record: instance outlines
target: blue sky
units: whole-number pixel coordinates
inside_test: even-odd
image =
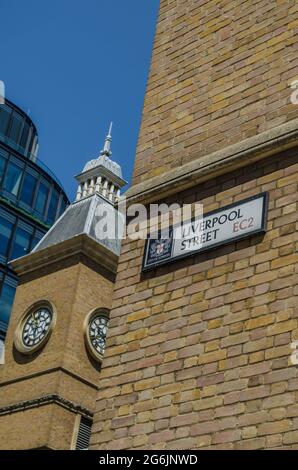
[[[86,161],[98,156],[110,121],[114,121],[112,150],[114,159],[120,163],[127,181],[131,178],[146,84],[149,68],[159,0],[0,0],[0,80],[5,82],[6,96],[25,111],[30,110],[30,115],[38,129],[40,145],[39,156],[56,174],[64,186],[70,198],[73,198],[76,186],[73,176],[80,172]]]

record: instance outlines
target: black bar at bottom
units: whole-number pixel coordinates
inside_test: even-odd
[[[202,451],[192,450],[178,451],[174,450],[170,451],[88,451],[52,451],[44,452],[43,450],[25,451],[0,451],[0,463],[3,470],[5,464],[21,464],[23,468],[35,466],[34,464],[50,466],[58,464],[75,465],[81,464],[90,468],[100,468],[102,465],[117,469],[145,469],[155,465],[158,468],[172,468],[175,466],[186,466],[189,468],[201,468],[202,470],[209,469],[209,465],[216,464],[221,466],[225,465],[239,469],[239,465],[243,465],[247,467],[259,464],[268,464],[272,463],[284,466],[288,463],[297,466],[297,453],[290,451],[295,449],[280,449],[272,451]]]

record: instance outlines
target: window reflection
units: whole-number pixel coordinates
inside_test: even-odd
[[[10,130],[9,135],[9,136],[14,142],[18,143],[19,139],[20,132],[22,127],[23,119],[18,113],[14,112]]]
[[[67,204],[64,198],[63,199],[61,202],[61,204],[59,212],[59,218],[61,214],[62,215],[66,209],[67,205]]]
[[[9,281],[9,280],[8,276],[5,276],[0,293],[0,328],[5,331],[7,328],[8,323],[11,310],[13,304],[16,287],[12,285]]]
[[[25,149],[27,148],[28,137],[29,133],[29,125],[26,123],[25,122],[23,129],[20,141],[20,145]]]
[[[48,212],[48,219],[50,222],[54,222],[55,220],[57,210],[59,199],[59,194],[54,190],[53,189]]]
[[[10,119],[11,111],[8,107],[4,106],[1,106],[0,109],[0,133],[6,135],[6,133]]]
[[[46,206],[47,199],[49,191],[49,188],[45,185],[42,183],[40,183],[38,191],[38,194],[36,199],[35,208],[40,214],[44,214]]]
[[[30,158],[34,161],[36,161],[36,159],[38,151],[38,139],[36,135],[34,133],[32,141],[30,142],[29,151],[31,153],[31,157]]]
[[[36,187],[37,183],[37,179],[32,175],[28,173],[25,173],[20,198],[20,200],[30,206],[32,205]]]
[[[0,183],[4,174],[5,167],[6,161],[6,159],[0,155]]]
[[[30,243],[31,235],[30,233],[21,228],[17,228],[15,239],[12,252],[11,255],[10,259],[16,259],[25,255],[29,252]]]
[[[17,196],[19,190],[22,174],[22,169],[18,166],[11,162],[10,161],[6,174],[4,184],[4,189],[14,195]]]
[[[8,250],[9,244],[13,229],[13,223],[0,216],[0,254],[5,257],[7,256],[7,252]]]

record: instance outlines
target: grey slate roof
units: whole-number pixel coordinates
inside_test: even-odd
[[[81,234],[85,234],[89,236],[99,243],[103,245],[118,256],[120,255],[121,239],[119,238],[107,238],[103,232],[98,230],[99,225],[97,225],[102,216],[98,214],[98,206],[102,205],[112,213],[116,214],[117,212],[113,206],[113,205],[96,193],[89,197],[83,199],[70,205],[38,244],[32,252],[36,252],[74,237]],[[119,230],[123,229],[119,226]]]

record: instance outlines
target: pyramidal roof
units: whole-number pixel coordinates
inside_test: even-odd
[[[121,243],[121,237],[116,233],[114,238],[105,236],[105,232],[103,232],[102,227],[97,225],[101,221],[103,211],[98,207],[104,205],[106,210],[107,208],[111,214],[114,214],[117,221],[116,228],[120,233],[123,228],[120,218],[117,218],[117,212],[113,205],[101,197],[99,194],[96,193],[91,196],[83,199],[70,205],[37,245],[32,252],[37,252],[80,235],[84,234],[89,236],[115,254],[119,256]]]

